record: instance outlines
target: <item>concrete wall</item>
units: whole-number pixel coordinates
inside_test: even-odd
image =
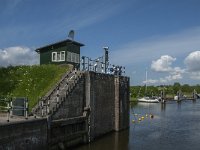
[[[88,72],[85,74],[86,82],[85,80],[86,90],[86,104],[90,109],[91,110],[89,118],[89,124],[90,140],[94,140],[95,138],[100,136],[111,131],[118,131],[129,127],[129,78],[125,77],[117,77],[112,75],[104,74],[100,74],[92,72]]]
[[[80,116],[84,115],[83,114],[83,110],[85,105],[85,91],[84,78],[81,78],[79,81],[79,82],[74,89],[68,96],[64,95],[60,95],[60,98],[65,99],[63,103],[62,103],[57,111],[57,112],[52,115],[52,120],[56,120],[60,119],[69,118]]]
[[[85,84],[90,84],[90,87],[87,86],[86,93],[90,93],[86,99],[89,100],[89,106],[91,110],[90,115],[90,132],[91,140],[95,139],[94,138],[109,132],[113,130],[114,124],[114,105],[115,93],[114,80],[113,76],[109,75],[101,74],[96,74],[92,72],[91,72],[86,75],[87,80]]]
[[[87,137],[88,133],[87,126],[87,118],[84,116],[79,116],[81,117],[76,117],[67,119],[55,120],[51,122],[51,127],[49,131],[49,140],[48,145],[50,150],[65,149],[68,147],[83,143],[87,142]]]
[[[37,150],[43,150],[47,149],[47,124],[46,119],[35,119],[37,120],[33,120],[23,121],[15,123],[1,124],[0,127],[0,150]]]
[[[115,131],[119,131],[125,129],[129,127],[129,92],[130,82],[128,77],[124,77],[120,76],[122,77],[115,77]]]

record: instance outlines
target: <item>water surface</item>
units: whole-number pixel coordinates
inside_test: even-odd
[[[131,104],[130,113],[130,128],[121,132],[117,133],[111,133],[104,136],[98,139],[94,142],[90,144],[81,146],[75,148],[75,150],[199,150],[200,148],[200,100],[194,101],[183,101],[180,103],[173,101],[167,102],[165,105],[160,103],[150,104],[145,103]],[[146,114],[153,114],[155,118],[146,117]],[[143,116],[145,119],[139,122],[137,120]],[[135,123],[132,123],[132,120],[135,120]]]

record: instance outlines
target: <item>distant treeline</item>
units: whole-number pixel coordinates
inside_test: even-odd
[[[195,85],[191,85],[185,84],[181,85],[181,84],[177,82],[175,83],[173,84],[175,85],[167,85],[153,86],[149,86],[148,85],[147,90],[145,94],[145,86],[131,86],[130,89],[131,97],[138,97],[138,96],[140,97],[145,95],[146,96],[159,96],[162,90],[163,91],[164,91],[166,95],[172,96],[177,94],[177,91],[181,90],[185,96],[186,95],[191,96],[194,90],[196,90],[198,94],[199,92],[200,94],[200,84]]]

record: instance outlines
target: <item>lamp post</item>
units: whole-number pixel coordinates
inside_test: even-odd
[[[109,57],[108,59],[108,51],[109,47],[103,47],[104,51],[104,60],[105,68],[104,69],[105,73],[107,73],[108,61]]]

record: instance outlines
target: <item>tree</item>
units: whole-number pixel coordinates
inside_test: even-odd
[[[182,87],[182,91],[188,93],[192,92],[191,88],[188,84],[184,84]]]
[[[176,92],[179,91],[181,88],[181,84],[179,82],[175,82],[173,86],[174,94],[178,93]]]

